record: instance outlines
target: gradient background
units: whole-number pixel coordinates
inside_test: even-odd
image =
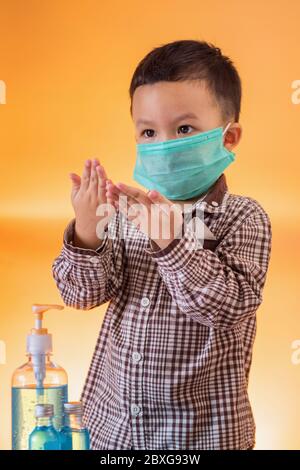
[[[243,92],[241,119],[244,134],[236,150],[236,161],[225,171],[230,192],[256,198],[269,214],[273,228],[272,256],[262,304],[258,311],[258,330],[250,379],[250,394],[257,427],[257,449],[300,449],[299,421],[300,354],[295,353],[296,363],[292,362],[292,342],[300,338],[299,305],[300,253],[298,243],[300,231],[299,193],[300,145],[299,139],[300,105],[292,102],[292,81],[300,79],[299,32],[300,1],[239,1],[235,0],[206,2],[191,0],[185,3],[180,0],[124,1],[0,0],[0,79],[5,81],[7,88],[6,105],[0,105],[0,229],[1,239],[0,270],[1,294],[0,339],[6,343],[6,363],[0,366],[0,449],[10,449],[10,379],[14,369],[25,362],[25,337],[32,325],[31,303],[62,303],[51,273],[51,263],[61,250],[63,231],[73,214],[70,198],[69,170],[81,173],[84,159],[97,156],[104,165],[110,178],[136,185],[131,176],[135,160],[134,130],[129,111],[129,83],[137,63],[154,47],[179,39],[197,39],[212,42],[234,61],[242,78]],[[54,357],[69,373],[69,399],[78,400],[107,304],[90,311],[70,309],[49,312],[45,324],[54,337]]]

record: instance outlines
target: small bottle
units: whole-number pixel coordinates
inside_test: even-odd
[[[64,426],[61,430],[60,434],[61,436],[61,450],[90,450],[90,441],[89,434],[88,430],[84,426],[82,421],[83,411],[81,402],[69,402],[64,404],[64,415],[65,419]]]
[[[36,426],[29,436],[29,450],[61,450],[60,433],[54,428],[53,423],[54,409],[53,404],[36,404],[35,406]]]

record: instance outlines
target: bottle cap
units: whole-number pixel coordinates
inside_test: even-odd
[[[35,407],[35,415],[37,418],[42,417],[53,417],[54,413],[54,408],[53,404],[36,404]]]
[[[78,415],[76,416],[82,415],[83,411],[82,403],[80,402],[66,402],[68,403],[64,403],[64,410],[67,415],[73,414]]]

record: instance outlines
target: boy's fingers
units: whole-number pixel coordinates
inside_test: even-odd
[[[148,198],[146,193],[137,188],[126,185],[120,182],[116,184],[117,188],[129,198],[135,199],[138,203],[146,204],[148,206],[150,202]]]
[[[106,180],[107,179],[107,175],[105,170],[103,166],[99,163],[98,167],[97,165],[97,170],[99,178],[102,179]]]
[[[96,190],[98,190],[98,176],[96,170],[96,166],[100,165],[99,164],[96,159],[94,159],[91,165],[90,179],[89,184],[89,189]]]
[[[72,185],[73,189],[79,189],[81,184],[81,180],[80,176],[74,173],[69,173],[70,178],[72,182]]]
[[[84,168],[82,176],[82,189],[86,191],[89,185],[89,184],[91,169],[91,160],[87,159],[85,162]]]
[[[109,179],[107,179],[106,182],[106,197],[110,200],[114,200],[118,199],[118,192],[115,191],[115,187],[111,180]]]
[[[113,199],[114,201],[124,209],[128,206],[133,206],[137,207],[142,206],[142,207],[147,209],[150,205],[149,201],[145,199],[141,202],[133,197],[128,193],[125,193],[120,190],[117,186],[109,182],[107,186],[108,190],[107,193],[108,197]]]
[[[117,196],[121,195],[121,191],[114,185],[110,179],[108,179],[107,182],[106,186],[108,195],[114,197],[119,197]]]
[[[108,203],[116,207],[115,205],[116,199],[116,198],[108,189],[112,183],[110,179],[107,179],[105,183],[106,183],[105,192],[105,196]]]
[[[76,195],[80,189],[81,185],[81,180],[80,176],[77,175],[73,173],[70,173],[69,175],[71,179],[72,183],[71,196],[72,201],[73,199]]]
[[[99,179],[98,184],[98,194],[100,201],[106,201],[106,182],[107,180],[105,171],[101,164],[100,164],[96,167],[96,171]]]

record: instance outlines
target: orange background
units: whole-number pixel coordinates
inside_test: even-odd
[[[85,158],[99,156],[112,180],[136,184],[132,179],[135,151],[134,131],[129,111],[129,83],[137,63],[154,47],[179,39],[202,39],[215,44],[231,57],[239,71],[243,86],[241,121],[243,133],[234,164],[225,171],[231,192],[256,198],[270,215],[273,227],[273,246],[269,272],[264,292],[264,301],[258,311],[258,330],[250,379],[250,395],[257,426],[257,449],[300,449],[299,425],[300,419],[300,366],[292,363],[292,342],[300,337],[299,306],[299,217],[299,136],[300,106],[292,103],[292,82],[300,78],[299,48],[300,44],[300,4],[297,0],[240,2],[236,0],[205,2],[190,0],[185,3],[180,0],[122,1],[0,0],[0,77],[7,85],[6,105],[0,105],[0,170],[1,298],[0,339],[6,342],[7,362],[0,366],[0,449],[10,449],[10,380],[13,370],[25,361],[25,337],[32,324],[31,303],[62,303],[51,273],[51,263],[61,250],[63,230],[73,214],[70,198],[69,171],[80,172]],[[69,373],[69,398],[78,400],[107,304],[90,311],[70,309],[49,312],[45,323],[54,336],[54,357]]]

